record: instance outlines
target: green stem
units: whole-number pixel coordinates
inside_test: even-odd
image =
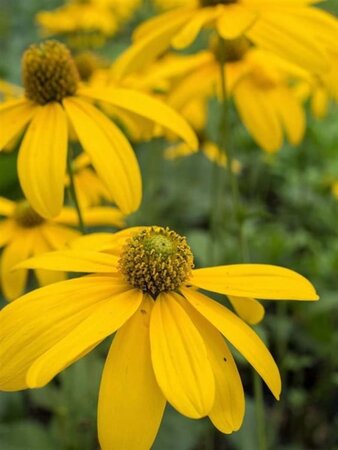
[[[74,173],[72,163],[72,151],[70,148],[68,151],[67,161],[67,165],[70,182],[70,187],[69,185],[71,195],[74,202],[75,208],[77,212],[79,225],[79,228],[82,234],[86,234],[86,231],[80,206],[77,195],[75,186]]]
[[[233,169],[233,164],[232,143],[230,138],[229,113],[229,105],[226,80],[226,50],[225,41],[219,37],[219,43],[221,90],[222,109],[221,122],[221,148],[225,155],[227,160],[227,168],[230,184],[232,196],[233,213],[237,227],[238,239],[239,244],[243,261],[248,261],[249,257],[243,227],[244,218],[241,212],[240,199],[240,194],[237,177]],[[254,390],[255,404],[259,450],[266,450],[267,448],[265,417],[265,410],[264,403],[262,381],[255,371],[254,374]]]

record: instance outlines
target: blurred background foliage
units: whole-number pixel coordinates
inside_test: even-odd
[[[315,285],[322,299],[316,304],[284,302],[267,303],[267,316],[258,330],[267,342],[280,367],[283,380],[282,400],[277,404],[265,390],[266,413],[269,448],[277,450],[338,450],[338,302],[337,285],[338,263],[338,200],[332,193],[332,183],[338,180],[338,144],[337,107],[332,106],[329,115],[321,121],[314,120],[309,113],[306,137],[299,149],[285,145],[276,156],[266,155],[253,142],[233,111],[232,118],[236,157],[242,165],[239,181],[242,204],[241,216],[245,219],[244,231],[251,261],[287,266],[307,276]],[[166,145],[161,139],[137,146],[144,182],[144,199],[141,209],[129,219],[129,224],[155,224],[169,226],[186,235],[196,257],[197,265],[237,262],[241,261],[230,195],[223,199],[228,214],[217,236],[210,236],[208,225],[214,194],[213,182],[217,169],[201,153],[174,161],[165,160],[162,155]],[[109,342],[105,342],[92,354],[68,369],[42,390],[0,394],[0,450],[93,450],[98,448],[96,433],[96,405],[100,375]],[[240,370],[247,395],[246,415],[242,430],[230,436],[222,436],[213,430],[208,421],[193,421],[184,418],[168,407],[153,450],[258,450],[251,369],[238,358]],[[54,8],[61,4],[60,0],[0,0],[0,78],[20,84],[20,56],[26,46],[40,38],[34,19],[37,11]],[[16,171],[16,153],[0,155],[0,195],[15,198],[20,195]],[[128,45],[131,27],[149,15],[149,7],[143,7],[136,15],[135,20],[107,44],[101,53],[111,58]],[[209,134],[216,135],[219,112],[217,103],[210,102]],[[323,7],[338,13],[338,1],[330,0]]]

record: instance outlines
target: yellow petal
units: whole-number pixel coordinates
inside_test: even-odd
[[[229,295],[228,297],[235,310],[240,317],[248,323],[253,325],[258,323],[264,318],[265,312],[264,307],[258,301],[253,298],[238,297]]]
[[[215,383],[205,345],[201,336],[189,317],[177,300],[178,293],[161,293],[157,298],[152,312],[150,326],[151,354],[155,375],[158,383],[167,400],[181,413],[192,418],[199,418],[207,415],[211,410],[214,400]]]
[[[17,265],[16,268],[40,268],[49,270],[91,273],[110,273],[116,271],[117,263],[118,262],[117,258],[112,255],[92,251],[70,250],[67,249],[39,255],[29,259]]]
[[[252,27],[248,30],[247,35],[255,44],[267,50],[271,51],[288,60],[312,72],[324,72],[328,67],[328,61],[324,49],[319,45],[317,37],[308,32],[308,28],[300,21],[288,14],[283,15],[277,12],[274,13],[262,10],[267,6],[261,8],[261,16]]]
[[[70,333],[82,322],[95,312],[118,292],[124,292],[124,284],[118,283],[114,278],[105,276],[95,277],[87,276],[81,278],[68,280],[33,291],[2,309],[0,313],[1,324],[0,331],[1,344],[0,351],[0,360],[2,365],[0,373],[0,388],[4,390],[18,390],[27,388],[26,377],[28,371],[32,364]]]
[[[61,225],[50,222],[47,223],[42,229],[41,231],[45,239],[52,250],[60,250],[68,243],[80,236],[80,232]]]
[[[218,17],[222,13],[223,8],[212,7],[208,8],[206,7],[198,10],[192,14],[190,19],[187,23],[175,36],[172,40],[172,44],[175,49],[182,49],[187,47],[193,43],[197,37],[202,28],[207,25]]]
[[[314,116],[319,119],[323,119],[326,115],[328,111],[329,103],[329,95],[327,90],[319,86],[318,86],[313,93],[311,100],[311,110]]]
[[[180,305],[185,309],[199,331],[206,345],[211,365],[215,379],[215,402],[209,414],[209,416],[214,425],[223,433],[231,433],[239,429],[243,420],[245,408],[245,401],[242,383],[235,362],[229,349],[219,331],[215,328],[184,299],[182,298]]]
[[[183,117],[164,103],[148,95],[129,89],[114,89],[84,88],[79,92],[85,96],[115,105],[128,111],[139,115],[153,121],[179,136],[193,149],[197,149],[198,145],[198,141],[196,135]]]
[[[217,25],[217,29],[220,35],[225,39],[231,40],[237,38],[245,33],[254,23],[257,19],[257,13],[239,4],[229,4],[224,8],[224,12],[218,20]]]
[[[66,168],[67,146],[67,119],[63,109],[60,104],[53,102],[45,105],[37,111],[26,133],[19,152],[18,161],[18,172],[21,185],[27,199],[34,210],[43,217],[50,218],[57,215],[62,208],[64,196],[64,181]]]
[[[0,197],[0,216],[11,216],[13,213],[16,206],[15,202],[3,197]]]
[[[297,300],[318,300],[318,296],[312,284],[304,277],[296,272],[286,268],[277,266],[260,264],[239,264],[235,265],[220,266],[194,270],[191,282],[194,286],[211,291],[227,295],[231,295],[241,297],[250,297],[263,299],[280,300],[284,299]]]
[[[0,122],[1,126],[0,143],[0,151],[14,138],[19,134],[19,133],[32,118],[35,112],[36,112],[41,108],[25,99],[20,99],[3,103],[0,108]]]
[[[141,200],[142,190],[141,178],[138,163],[134,153],[129,143],[121,131],[103,114],[96,108],[89,103],[79,98],[65,98],[63,103],[83,147],[90,157],[93,165],[116,203],[123,212],[127,214],[136,210],[139,206]]]
[[[105,206],[100,207],[84,208],[83,207],[82,212],[83,219],[86,226],[102,226],[107,225],[119,227],[123,227],[125,225],[124,216],[122,212],[117,208]],[[74,225],[78,224],[78,216],[75,208],[65,207],[57,218],[57,222],[66,223]]]
[[[196,309],[202,315],[215,327],[221,332],[224,336],[243,356],[254,368],[263,379],[275,397],[279,399],[281,388],[281,381],[278,368],[274,360],[269,351],[263,342],[253,330],[227,308],[196,291],[191,289],[183,288],[182,292],[187,299]]]
[[[72,363],[84,355],[105,338],[113,333],[125,323],[135,312],[138,308],[142,300],[142,292],[135,289],[128,289],[130,290],[115,293],[99,305],[85,318],[42,355],[34,361],[27,373],[26,381],[29,388],[34,388],[43,386],[47,383],[57,374]],[[98,278],[96,283],[100,284],[100,278]]]
[[[100,389],[98,408],[98,430],[101,449],[136,450],[150,450],[160,425],[165,405],[165,399],[157,384],[153,371],[150,354],[149,321],[153,301],[146,297],[138,310],[116,334],[105,364]]]
[[[86,235],[81,236],[77,239],[71,242],[70,245],[71,248],[83,251],[85,250],[94,251],[101,251],[107,247],[107,245],[112,245],[114,233],[100,232],[98,233],[93,233]]]
[[[10,219],[0,222],[0,248],[7,244],[15,235],[15,226],[14,222]]]
[[[113,73],[116,78],[121,79],[131,73],[142,69],[154,60],[170,46],[171,40],[176,33],[185,23],[191,17],[191,12],[189,11],[176,16],[165,22],[164,20],[159,28],[155,23],[155,27],[153,27],[149,20],[149,26],[151,26],[152,30],[129,47],[116,61],[113,68]]]
[[[15,234],[15,238],[7,245],[2,254],[1,265],[1,282],[4,295],[8,300],[13,300],[20,296],[24,292],[28,273],[27,269],[23,269],[16,271],[12,271],[13,267],[18,263],[25,260],[31,255],[35,240],[35,230],[26,230]]]
[[[276,111],[273,104],[270,99],[268,90],[263,89],[249,78],[245,78],[238,83],[234,90],[234,98],[238,111],[243,122],[251,135],[264,150],[268,152],[276,152],[282,146],[283,138],[281,125]]]
[[[35,269],[34,272],[40,286],[46,286],[53,283],[59,282],[64,280],[66,276],[64,272],[53,271],[41,269]],[[42,232],[43,224],[38,232],[36,232],[34,245],[33,252],[33,257],[47,252],[53,250],[45,239]]]

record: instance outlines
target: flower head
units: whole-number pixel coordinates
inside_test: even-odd
[[[193,269],[192,253],[185,239],[173,231],[157,227],[127,229],[114,235],[91,235],[81,238],[69,249],[39,256],[17,266],[92,273],[93,274],[59,283],[32,292],[3,309],[0,314],[3,325],[0,332],[2,340],[1,357],[3,368],[0,377],[0,388],[9,391],[43,386],[67,366],[83,356],[110,334],[117,332],[110,349],[103,373],[100,390],[98,412],[99,437],[102,450],[118,449],[149,450],[156,436],[167,400],[184,416],[194,418],[208,416],[216,427],[224,433],[230,433],[240,428],[244,413],[244,399],[243,388],[235,362],[223,336],[249,361],[265,381],[276,398],[280,396],[281,382],[278,368],[267,348],[255,332],[229,309],[201,293],[199,289],[245,298],[309,300],[317,300],[318,296],[310,282],[297,273],[284,268],[266,265],[248,264]]]
[[[31,46],[23,56],[23,74],[26,97],[0,104],[0,117],[2,128],[0,139],[0,151],[29,124],[20,148],[18,159],[18,175],[24,194],[35,211],[43,217],[50,218],[59,214],[63,204],[69,128],[71,125],[82,147],[88,155],[97,173],[117,205],[126,214],[135,211],[139,206],[142,194],[141,176],[137,160],[128,140],[119,128],[93,104],[93,100],[108,103],[134,117],[144,117],[149,121],[157,123],[182,137],[191,147],[197,147],[197,140],[192,130],[183,118],[169,107],[154,98],[136,91],[121,88],[101,89],[85,87],[78,83],[79,76],[76,66],[67,48],[62,44],[55,41],[47,41],[37,45]]]

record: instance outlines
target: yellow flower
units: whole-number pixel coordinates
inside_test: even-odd
[[[12,300],[23,294],[28,276],[28,269],[22,269],[16,272],[11,269],[18,263],[32,256],[49,251],[61,249],[67,243],[79,236],[79,232],[70,227],[77,225],[78,221],[76,211],[69,207],[63,208],[59,216],[51,220],[46,220],[36,213],[25,200],[16,202],[0,197],[0,216],[4,216],[0,220],[0,248],[3,248],[1,259],[1,284],[4,295],[8,300]],[[121,227],[125,224],[122,213],[115,208],[105,207],[101,207],[82,210],[87,226],[110,225]],[[53,272],[37,269],[35,275],[40,285],[45,285],[65,279],[65,272]]]
[[[267,348],[255,332],[231,311],[197,290],[201,289],[236,297],[270,299],[317,300],[318,296],[310,282],[297,273],[282,267],[256,264],[246,264],[194,269],[192,253],[185,239],[169,229],[153,227],[124,230],[109,237],[88,236],[83,238],[83,249],[80,243],[70,249],[39,256],[18,266],[92,273],[86,276],[58,283],[30,293],[0,311],[2,344],[0,357],[3,367],[0,377],[0,385],[3,390],[10,391],[44,386],[59,372],[86,354],[108,336],[117,331],[104,368],[99,395],[98,418],[99,437],[102,450],[148,450],[155,439],[167,401],[185,416],[196,419],[207,415],[221,432],[230,433],[240,428],[244,412],[244,397],[242,385],[235,362],[222,335],[242,354],[261,376],[278,400],[281,389],[281,382],[278,368]]]
[[[211,27],[216,29],[219,35],[226,40],[231,40],[244,35],[253,43],[313,72],[324,72],[328,67],[327,48],[336,48],[338,29],[337,19],[322,10],[311,7],[317,0],[196,0],[192,6],[191,1],[187,0],[187,6],[180,7],[153,18],[140,25],[134,34],[135,42],[120,58],[117,73],[121,76],[136,70],[144,66],[171,46],[177,49],[185,48],[193,42],[203,27]]]
[[[127,139],[117,126],[91,103],[95,100],[108,103],[120,109],[127,115],[140,116],[159,124],[180,136],[192,147],[198,146],[194,133],[182,117],[169,107],[154,98],[132,90],[119,88],[101,89],[82,87],[78,82],[78,72],[67,48],[62,44],[55,41],[47,41],[39,45],[33,45],[25,53],[23,59],[23,75],[26,97],[3,103],[0,107],[0,119],[2,127],[0,138],[0,150],[30,123],[21,145],[18,158],[18,172],[21,185],[25,195],[34,209],[42,216],[48,218],[56,216],[63,206],[69,120],[83,148],[89,156],[96,171],[119,208],[126,214],[136,210],[140,204],[142,192],[140,171],[135,155]]]

